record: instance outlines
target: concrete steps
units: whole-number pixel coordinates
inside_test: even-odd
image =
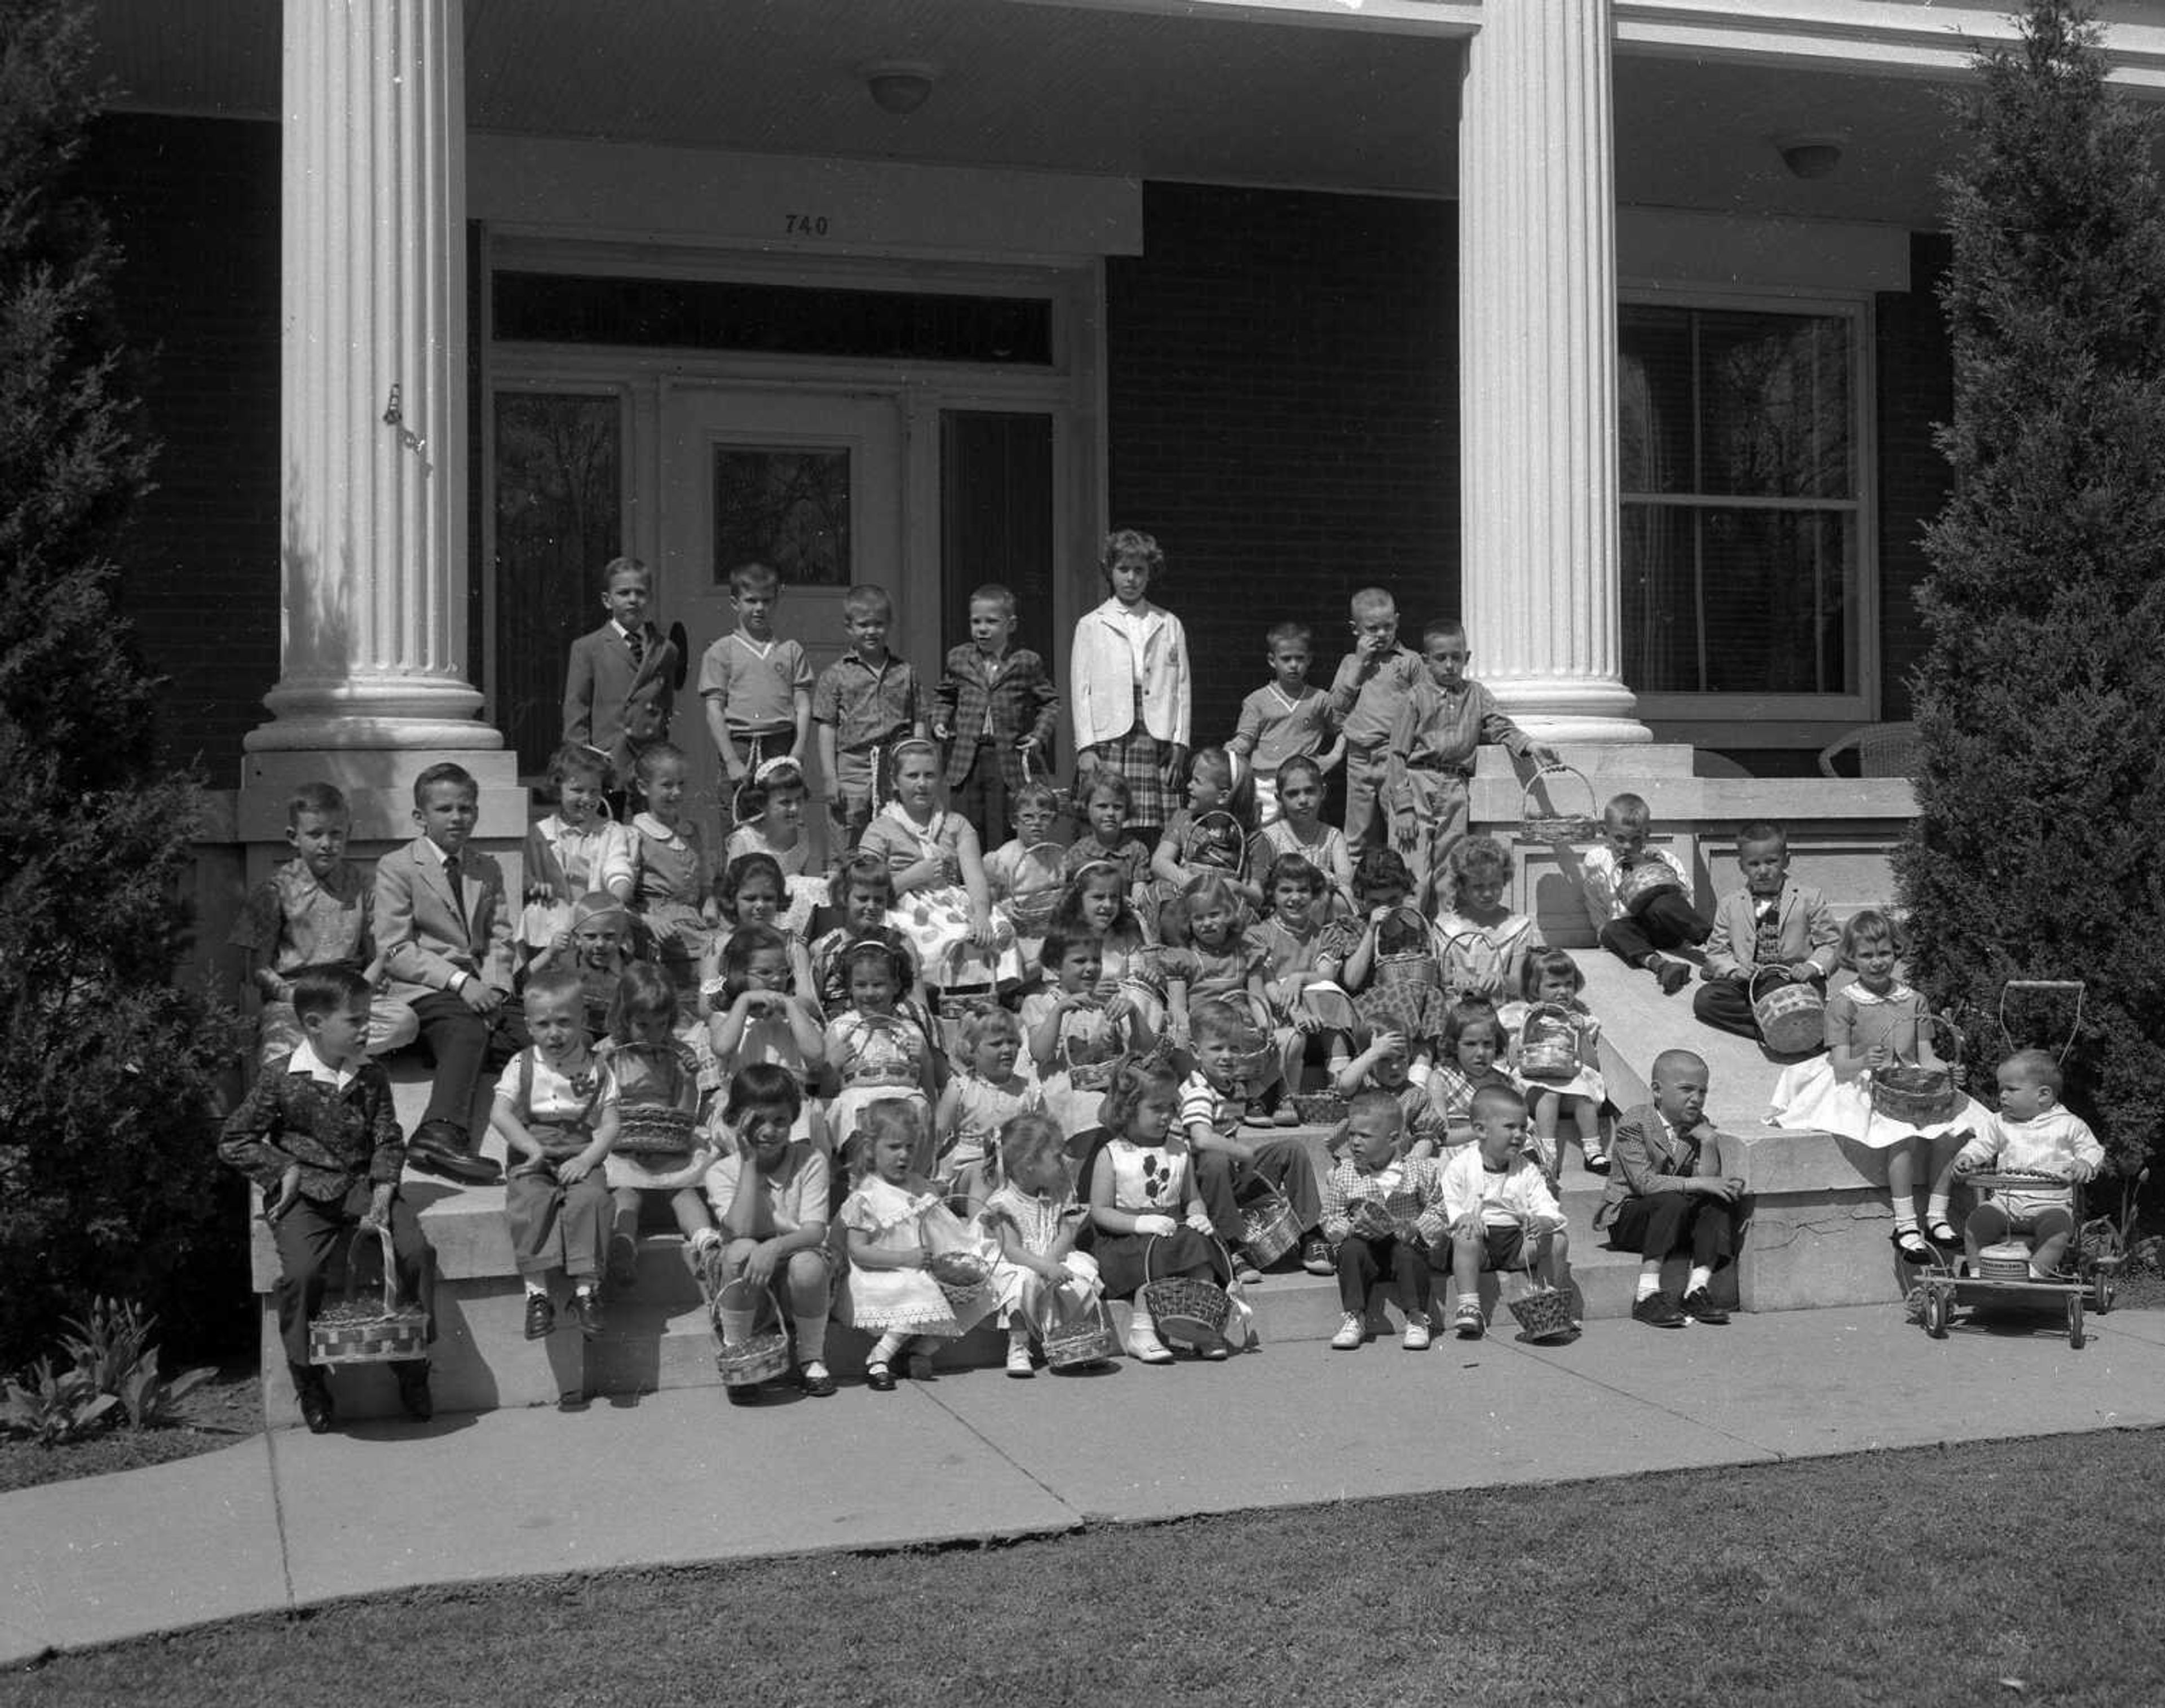
[[[1755,1196],[1744,1258],[1720,1278],[1732,1307],[1772,1309],[1899,1300],[1907,1283],[1885,1240],[1889,1222],[1876,1159],[1826,1135],[1776,1133],[1759,1124],[1779,1067],[1746,1042],[1709,1032],[1691,1019],[1688,992],[1664,999],[1651,979],[1593,949],[1578,950],[1589,1006],[1601,1017],[1611,1049],[1611,1087],[1625,1101],[1661,1048],[1682,1045],[1705,1056],[1712,1070],[1711,1119],[1738,1138],[1730,1169],[1745,1175]],[[673,1227],[642,1238],[635,1288],[607,1302],[605,1333],[591,1343],[565,1328],[534,1344],[523,1339],[524,1291],[514,1269],[500,1187],[459,1188],[435,1177],[410,1173],[403,1188],[436,1254],[438,1339],[432,1353],[438,1403],[449,1411],[552,1403],[566,1394],[613,1395],[718,1384],[706,1315]],[[1584,1170],[1577,1146],[1567,1142],[1561,1196],[1569,1222],[1572,1276],[1589,1323],[1629,1316],[1638,1259],[1604,1249],[1591,1226],[1605,1182]],[[1335,1280],[1282,1266],[1250,1291],[1260,1335],[1271,1343],[1322,1340],[1335,1332],[1341,1315]],[[262,1296],[266,1404],[275,1423],[298,1418],[268,1291],[277,1269],[266,1229],[255,1225],[255,1282]],[[387,1373],[363,1368],[334,1374],[341,1413],[356,1417],[396,1411],[395,1391]],[[1004,1336],[985,1327],[940,1348],[936,1363],[951,1367],[996,1364],[1004,1353]],[[426,1101],[426,1070],[411,1056],[390,1063],[402,1124],[411,1132]],[[868,1337],[836,1325],[829,1334],[830,1365],[840,1375],[860,1373]],[[1487,1279],[1483,1301],[1497,1332],[1517,1332]],[[1294,1129],[1322,1167],[1324,1131]],[[473,1124],[486,1130],[487,1099],[477,1099]],[[1445,1314],[1456,1302],[1446,1279],[1440,1282]],[[491,1138],[483,1150],[501,1161],[501,1148]],[[1664,1281],[1680,1289],[1682,1264]]]

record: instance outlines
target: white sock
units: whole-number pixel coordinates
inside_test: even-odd
[[[595,1291],[594,1283],[592,1278],[584,1278],[576,1281],[574,1286],[575,1295],[583,1297],[591,1296]]]
[[[889,1331],[882,1334],[868,1354],[867,1363],[892,1363],[900,1352],[907,1337],[895,1331]]]
[[[1894,1212],[1894,1230],[1899,1233],[1904,1232],[1915,1232],[1919,1230],[1918,1219],[1912,1206],[1906,1205],[1896,1205]]]
[[[1926,1209],[1927,1217],[1934,1224],[1949,1221],[1951,1210],[1950,1195],[1943,1190],[1928,1193]]]
[[[1020,1322],[1009,1325],[1008,1332],[1010,1348],[1027,1348],[1030,1342],[1030,1332],[1027,1327]]]
[[[1687,1291],[1695,1291],[1709,1285],[1712,1274],[1711,1266],[1701,1265],[1694,1265],[1689,1272],[1687,1287]]]
[[[1660,1267],[1657,1263],[1642,1265],[1637,1278],[1635,1302],[1641,1301],[1653,1296],[1660,1290]]]
[[[545,1280],[529,1277],[524,1281],[527,1297],[546,1297],[550,1292]]]

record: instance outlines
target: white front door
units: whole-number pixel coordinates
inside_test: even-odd
[[[732,567],[751,558],[773,565],[782,581],[775,630],[803,645],[814,676],[845,649],[842,600],[851,585],[867,581],[884,587],[895,604],[890,646],[924,673],[939,665],[937,584],[913,598],[903,531],[903,415],[896,395],[672,385],[663,392],[661,544],[656,607],[684,622],[691,644],[680,742],[690,755],[696,798],[717,854],[727,828],[729,793],[697,693],[701,657],[735,626],[728,579]],[[806,763],[814,803],[821,796],[815,742],[807,742]],[[806,832],[823,843],[824,815],[813,805],[806,812]]]

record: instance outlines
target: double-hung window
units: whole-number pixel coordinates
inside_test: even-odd
[[[1867,715],[1873,652],[1863,422],[1863,318],[1857,305],[1783,303],[1765,307],[1626,302],[1619,311],[1623,670],[1645,716],[1659,720],[1853,720]]]

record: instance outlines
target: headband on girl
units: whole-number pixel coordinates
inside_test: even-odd
[[[764,760],[752,773],[751,780],[756,785],[767,786],[780,777],[802,785],[803,779],[802,769],[795,759],[785,754]]]
[[[937,759],[937,749],[934,743],[927,738],[909,734],[898,739],[888,749],[888,758],[890,765],[897,764],[906,752],[920,749]]]
[[[1088,878],[1102,870],[1109,870],[1119,875],[1122,870],[1117,862],[1106,859],[1094,858],[1085,862],[1077,869],[1070,880],[1070,887],[1078,887]]]

